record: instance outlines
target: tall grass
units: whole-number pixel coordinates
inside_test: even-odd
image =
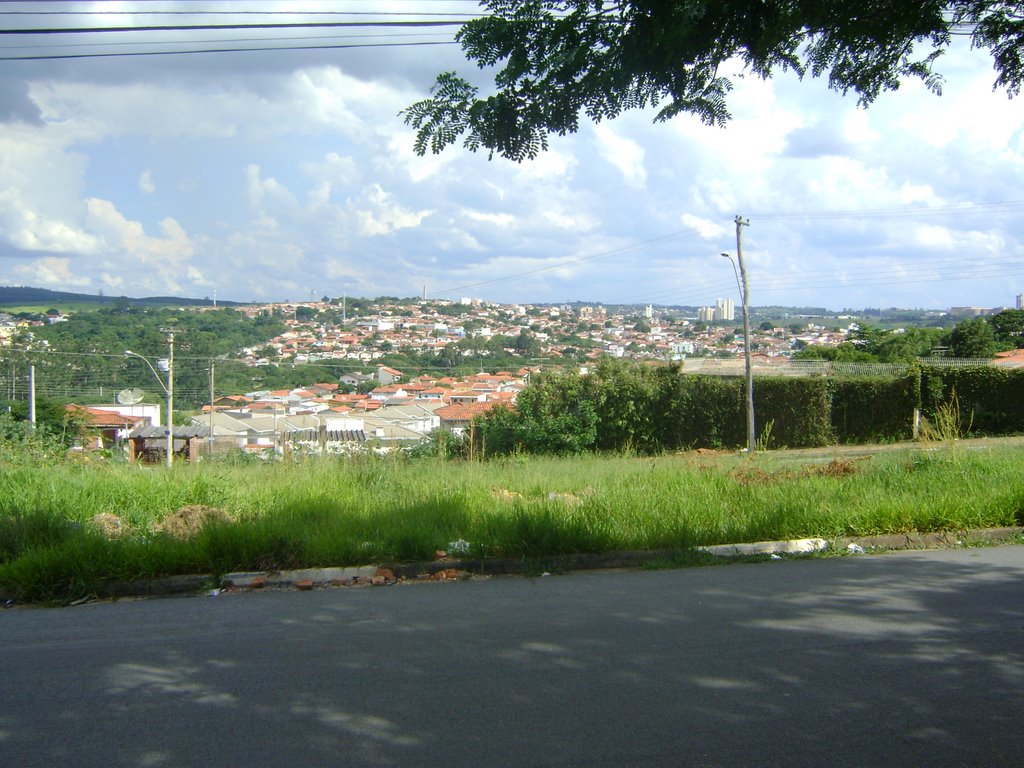
[[[511,459],[482,463],[389,459],[327,459],[266,465],[180,465],[171,470],[133,465],[17,462],[4,465],[0,477],[0,587],[27,599],[66,599],[101,590],[106,581],[186,573],[210,573],[429,559],[455,539],[469,542],[472,557],[536,557],[626,549],[669,548],[770,539],[963,529],[1024,523],[1024,454],[1014,449],[953,450],[888,453],[854,463],[810,464],[783,462],[775,454],[707,459],[696,455],[655,458],[604,457]],[[234,522],[215,522],[185,541],[160,531],[160,521],[189,504],[222,509]],[[107,538],[92,521],[101,513],[116,515],[124,526],[120,538]]]

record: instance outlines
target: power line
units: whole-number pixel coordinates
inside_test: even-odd
[[[270,22],[254,24],[203,24],[181,25],[146,25],[111,27],[59,27],[15,29],[0,29],[0,35],[94,34],[99,33],[198,31],[216,31],[246,29],[305,29],[369,27],[399,28],[416,27],[443,27],[464,26],[462,21],[416,19],[399,21],[349,21],[327,22]]]
[[[400,38],[427,37],[434,35],[430,32],[411,32],[407,33],[389,33],[375,34],[371,33],[348,35],[335,35],[272,37],[254,37],[220,38],[201,40],[182,40],[177,42],[184,45],[239,43],[250,42],[279,42],[325,40],[337,40],[387,38],[389,39]],[[113,42],[71,43],[45,46],[50,49],[70,49],[149,45],[158,44],[136,41],[121,41]],[[39,45],[15,45],[11,46],[3,46],[2,50],[6,51],[15,50],[24,50],[43,47]]]
[[[397,17],[420,17],[425,15],[449,18],[480,18],[482,14],[474,13],[391,11],[332,11],[310,10],[264,10],[234,10],[118,10],[88,11],[82,10],[44,11],[36,10],[0,11],[0,16],[212,16],[216,15],[227,16],[372,16]],[[477,0],[464,0],[469,3]]]
[[[0,56],[0,61],[31,61],[100,58],[114,58],[144,56],[162,56],[200,54],[216,54],[227,53],[318,50],[333,50],[371,48],[415,47],[455,45],[455,41],[422,41],[420,42],[371,43],[359,43],[327,45],[279,46],[266,46],[177,50],[95,53],[69,54],[46,54],[23,56]]]

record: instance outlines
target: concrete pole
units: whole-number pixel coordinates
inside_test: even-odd
[[[174,360],[173,356],[174,352],[174,329],[164,329],[167,334],[169,355],[168,359],[167,382],[167,416],[166,439],[166,465],[169,470],[173,464],[173,448],[174,444],[173,429],[173,382]]]
[[[749,313],[749,284],[743,258],[742,243],[742,228],[750,223],[738,214],[735,218],[737,250],[737,257],[742,285],[742,304],[744,339],[745,367],[747,406],[747,448],[749,453],[753,454],[757,450],[756,439],[752,365]]]
[[[35,372],[34,365],[29,365],[29,386],[28,409],[28,417],[30,428],[34,430],[36,426],[36,401],[35,378]]]
[[[214,442],[214,401],[215,397],[214,393],[215,365],[213,358],[210,363],[210,400],[209,423],[208,448],[208,455],[212,457]]]

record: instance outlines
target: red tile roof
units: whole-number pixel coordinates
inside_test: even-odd
[[[70,404],[65,407],[68,414],[84,424],[93,427],[132,427],[144,417],[122,415],[116,412],[103,410],[74,404]]]
[[[439,408],[434,412],[443,421],[468,421],[493,409],[497,404],[497,402],[474,402],[472,403],[465,403],[453,404]]]

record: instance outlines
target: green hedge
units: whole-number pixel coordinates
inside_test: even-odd
[[[854,443],[887,442],[912,439],[913,435],[914,410],[919,407],[921,374],[917,371],[901,377],[846,377],[829,379],[831,394],[831,425],[835,440],[841,444]]]
[[[830,413],[831,394],[827,380],[821,377],[781,378],[757,378],[754,382],[755,420],[755,432],[759,440],[767,439],[765,447],[770,448],[788,447],[793,448],[827,445],[833,441]]]
[[[683,374],[677,366],[656,366],[609,360],[600,362],[590,375],[545,373],[521,394],[515,411],[500,410],[483,419],[477,435],[487,453],[504,453],[516,450],[537,453],[575,453],[593,450],[647,453],[696,448],[736,448],[747,445],[745,379]],[[761,377],[754,379],[755,437],[769,448],[820,446],[835,443],[885,442],[912,439],[916,408],[929,417],[956,392],[964,419],[963,429],[986,434],[1024,433],[1024,371],[987,367],[952,369],[916,368],[899,377]]]
[[[938,368],[926,367],[922,369],[922,412],[928,418],[933,418],[937,407],[951,403],[954,392],[959,404],[964,430],[977,434],[1004,434],[1024,432],[1024,369],[1009,369],[985,366],[966,368]]]

